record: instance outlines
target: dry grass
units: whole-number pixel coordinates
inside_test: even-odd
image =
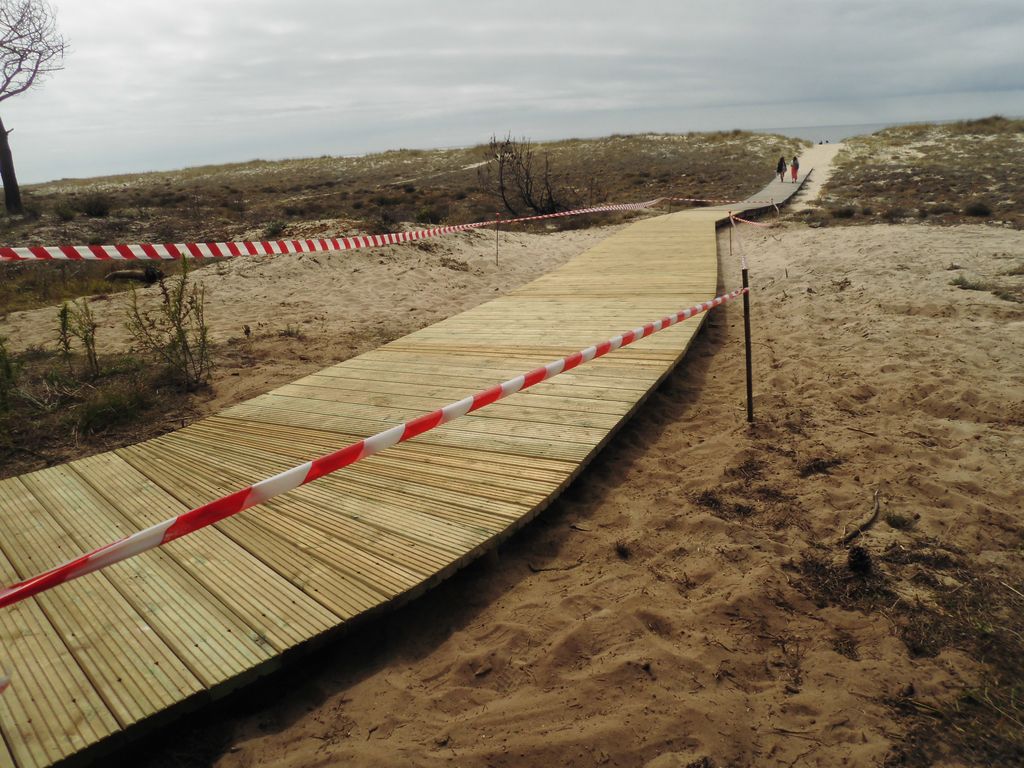
[[[949,224],[997,220],[1018,228],[1024,227],[1024,177],[1018,172],[1024,161],[1024,121],[994,117],[941,125],[925,124],[896,127],[846,141],[846,149],[837,158],[833,174],[823,192],[819,207],[806,216],[831,223],[923,222]]]
[[[973,765],[1020,765],[1024,759],[1024,668],[1018,662],[1024,655],[1024,594],[1009,574],[970,561],[961,550],[933,539],[915,536],[905,544],[892,543],[879,555],[857,545],[844,554],[824,547],[806,552],[792,568],[798,575],[797,587],[818,605],[886,615],[911,657],[933,657],[950,648],[961,649],[984,666],[978,685],[962,689],[957,699],[939,707],[916,699],[912,685],[888,699],[888,704],[908,735],[887,757],[886,766],[929,766],[953,757]],[[833,641],[838,651],[850,657],[857,652],[847,638],[837,637]]]
[[[10,357],[16,374],[6,408],[0,410],[0,477],[10,477],[40,466],[47,466],[151,437],[179,425],[179,419],[188,409],[193,398],[168,385],[163,371],[132,355],[108,355],[99,357],[99,376],[92,376],[82,355],[76,355],[65,361],[57,351],[34,349]]]
[[[891,613],[896,629],[912,656],[936,656],[947,648],[959,648],[984,665],[983,675],[976,685],[963,689],[957,699],[938,708],[916,700],[912,688],[891,699],[890,706],[908,729],[908,737],[889,755],[887,766],[929,766],[951,758],[974,765],[1024,765],[1024,667],[1019,662],[1024,656],[1024,584],[995,569],[971,562],[960,550],[931,539],[919,538],[906,547],[892,546],[881,558],[899,569],[927,598],[914,603],[904,602]]]

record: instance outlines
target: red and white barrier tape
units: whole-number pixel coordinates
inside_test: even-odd
[[[511,224],[595,213],[642,210],[661,203],[660,198],[640,203],[612,204],[547,214],[507,219],[485,221],[405,232],[325,239],[159,244],[0,247],[0,261],[53,260],[94,261],[138,261],[218,258],[352,250],[405,243],[499,224]]]
[[[739,253],[741,265],[741,268],[745,273],[748,268],[748,263],[739,230],[736,226],[737,217],[733,216],[730,211],[730,225],[734,234],[738,253]]]
[[[208,503],[110,544],[0,591],[0,609],[61,584],[167,543],[217,522],[418,435],[627,345],[729,301],[745,293],[748,289],[740,289],[688,308],[585,349],[431,412],[261,481],[251,486]]]
[[[746,219],[730,214],[730,220],[737,221],[757,227],[768,228],[772,228],[776,226],[774,223],[759,222]]]
[[[554,213],[505,219],[498,219],[405,232],[324,239],[187,243],[148,243],[136,244],[0,247],[0,262],[65,260],[76,261],[140,261],[219,258],[340,251],[395,245],[501,224],[505,225],[596,213],[640,210],[652,207],[666,201],[726,204],[774,204],[774,201],[754,200],[739,201],[695,198],[663,197],[644,202],[603,205]]]
[[[666,197],[660,199],[675,202],[699,202],[721,204],[747,204],[751,205],[766,204],[774,205],[774,200],[735,200],[713,199],[675,197],[674,197]]]

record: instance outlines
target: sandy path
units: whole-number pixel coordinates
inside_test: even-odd
[[[1019,500],[1024,494],[1024,393],[1019,362],[1024,354],[1024,310],[1018,305],[949,285],[953,257],[972,275],[993,276],[1024,260],[1024,235],[992,227],[879,226],[814,230],[792,225],[770,232],[742,231],[753,273],[757,424],[749,429],[744,420],[740,307],[716,312],[686,361],[600,458],[550,510],[488,562],[477,564],[406,609],[244,695],[244,700],[174,729],[175,737],[145,750],[165,753],[149,765],[180,765],[184,759],[231,768],[252,766],[379,765],[551,766],[878,765],[896,744],[902,727],[882,698],[910,690],[924,705],[952,700],[979,672],[970,657],[950,646],[922,657],[901,641],[902,619],[885,607],[867,612],[844,607],[816,592],[801,566],[811,558],[843,564],[839,536],[869,516],[874,490],[881,490],[883,515],[897,513],[915,522],[902,530],[880,520],[863,540],[902,601],[928,600],[923,562],[911,556],[926,547],[1019,571]],[[735,283],[735,265],[726,265],[724,283]]]
[[[824,185],[832,174],[832,164],[835,157],[843,148],[843,143],[828,144],[818,144],[803,152],[801,163],[813,169],[800,190],[790,203],[788,210],[797,212],[808,208],[811,203],[817,200]]]

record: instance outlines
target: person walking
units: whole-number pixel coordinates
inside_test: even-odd
[[[777,166],[776,171],[779,176],[780,182],[784,182],[784,177],[787,165],[786,160],[784,156],[780,156]]]
[[[791,177],[791,182],[795,183],[797,180],[799,168],[799,162],[797,156],[794,156],[790,165]]]

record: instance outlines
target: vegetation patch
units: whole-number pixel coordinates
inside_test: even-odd
[[[162,373],[134,355],[102,355],[97,358],[99,373],[93,376],[84,353],[75,350],[67,357],[57,350],[37,349],[11,356],[0,345],[0,477],[9,477],[34,469],[150,437],[181,424],[181,415],[188,412],[191,398],[168,384]]]
[[[1017,171],[1024,163],[1024,121],[995,116],[978,120],[941,124],[926,124],[892,127],[868,136],[856,137],[845,141],[845,150],[837,156],[831,177],[823,190],[821,204],[832,212],[860,207],[861,217],[832,215],[834,220],[844,223],[861,223],[875,221],[899,222],[907,219],[945,225],[967,222],[996,221],[1017,228],[1024,227],[1024,214],[1019,203],[1024,197],[1024,177]]]
[[[958,648],[983,665],[980,679],[964,688],[950,701],[940,705],[918,700],[912,687],[887,700],[894,714],[908,726],[909,734],[888,756],[885,765],[921,767],[933,765],[955,758],[958,763],[977,765],[1019,765],[1024,763],[1024,666],[1019,663],[1024,653],[1024,583],[994,569],[973,564],[962,552],[935,540],[922,538],[905,545],[893,545],[882,555],[885,562],[915,571],[914,585],[927,593],[927,598],[900,607],[892,616],[897,632],[912,657],[933,657],[947,648]]]

